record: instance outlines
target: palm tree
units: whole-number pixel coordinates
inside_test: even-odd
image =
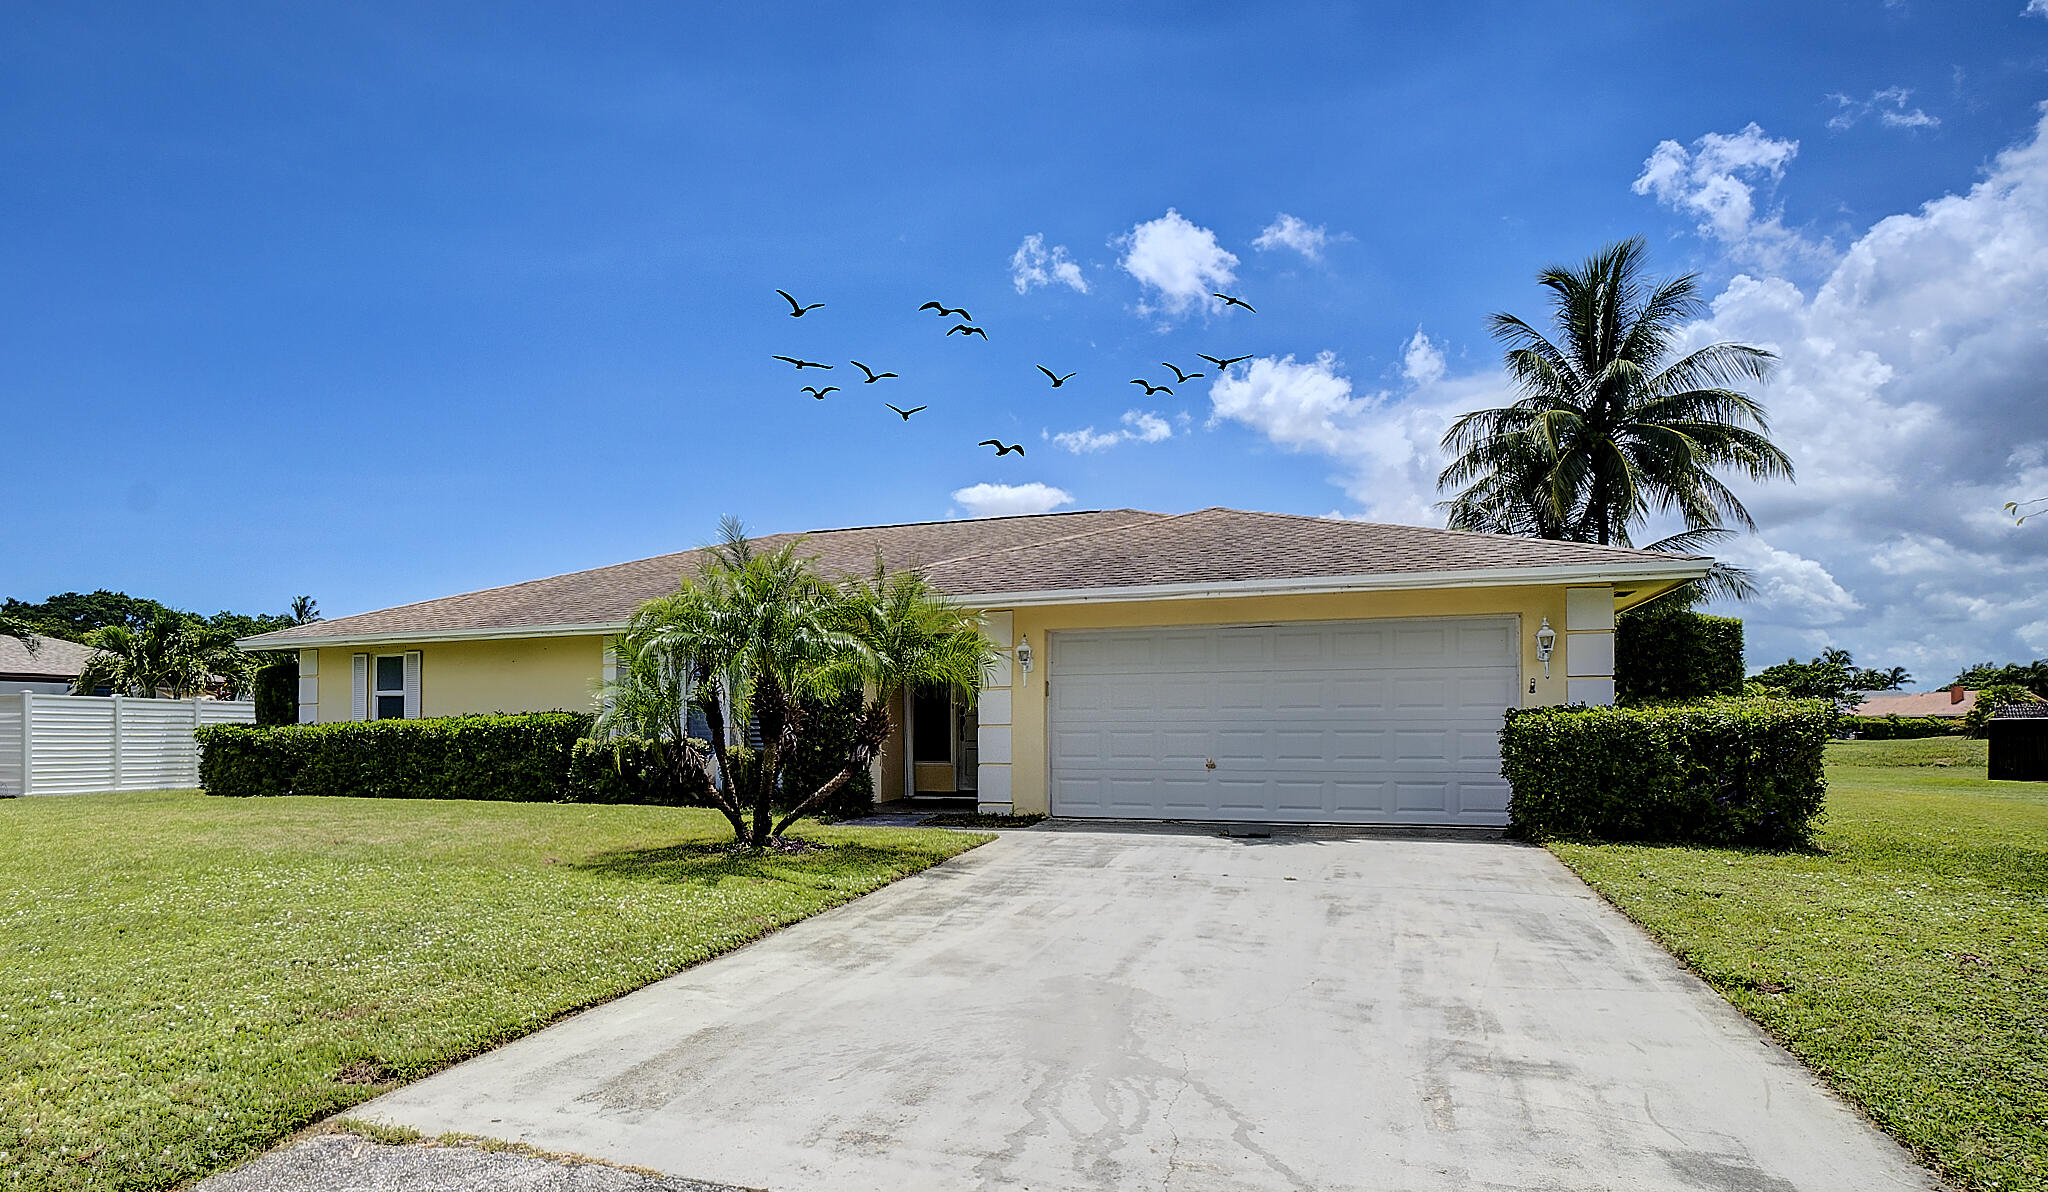
[[[1704,312],[1695,274],[1658,282],[1643,276],[1648,250],[1640,236],[1608,247],[1576,269],[1553,266],[1537,277],[1550,294],[1557,341],[1510,313],[1492,316],[1493,336],[1506,346],[1505,364],[1522,396],[1510,406],[1467,413],[1451,426],[1441,445],[1454,456],[1439,476],[1439,489],[1459,489],[1445,505],[1451,528],[1630,546],[1632,530],[1653,512],[1677,513],[1686,528],[1648,549],[1689,550],[1729,531],[1726,520],[1754,531],[1752,516],[1714,471],[1727,467],[1753,480],[1793,476],[1792,462],[1770,439],[1763,405],[1729,385],[1768,379],[1777,358],[1762,348],[1722,341],[1675,356],[1687,321]],[[1723,569],[1721,582],[1741,585],[1739,574]]]
[[[228,644],[207,641],[182,615],[166,610],[157,614],[139,630],[123,625],[106,625],[89,632],[82,643],[95,649],[72,686],[75,692],[88,693],[103,686],[120,693],[144,697],[190,698],[204,692],[211,676],[226,675],[231,686],[246,678],[249,657]]]
[[[793,541],[772,552],[757,551],[736,520],[727,518],[703,568],[674,594],[649,601],[635,611],[617,651],[623,665],[605,689],[593,736],[628,734],[652,741],[659,767],[677,777],[704,760],[686,732],[691,708],[704,715],[708,738],[703,747],[718,779],[712,799],[733,825],[736,839],[762,847],[869,765],[894,730],[890,698],[908,685],[943,684],[973,697],[988,651],[970,614],[945,601],[914,575],[890,575],[879,564],[872,579],[836,586],[823,579]],[[779,822],[771,817],[788,758],[818,706],[854,690],[865,696],[850,748],[838,771],[815,791],[801,792]],[[759,731],[760,748],[738,757],[729,742],[733,725]]]
[[[322,617],[319,611],[317,601],[308,595],[299,595],[291,599],[289,615],[294,625],[304,625],[320,621]]]

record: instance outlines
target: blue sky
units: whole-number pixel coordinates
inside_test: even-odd
[[[1010,507],[1241,507],[1407,521],[1430,519],[1436,438],[1449,415],[1503,398],[1485,315],[1540,312],[1533,271],[1641,232],[1664,270],[1699,270],[1717,307],[1697,333],[1770,343],[1788,360],[1770,400],[1803,480],[1753,494],[1762,534],[1730,551],[1766,581],[1744,614],[1757,660],[1834,643],[1937,682],[1963,660],[2048,654],[2048,525],[2010,526],[1997,502],[2048,490],[2048,147],[2038,146],[2048,83],[2048,0],[1820,4],[1240,6],[910,7],[685,15],[675,6],[385,5],[10,6],[0,26],[0,395],[10,439],[0,593],[31,598],[106,585],[196,608],[276,609],[303,591],[334,615],[693,546],[729,511],[764,530],[937,518]],[[1203,352],[1256,360],[1150,398],[1128,383]],[[968,307],[989,341],[948,339],[925,299]],[[1224,278],[1260,310],[1220,312],[1187,297]],[[826,307],[792,321],[774,288]],[[848,358],[904,375],[860,386]],[[1027,444],[1024,459],[973,446],[991,435]],[[839,363],[797,377],[774,353]],[[1034,365],[1080,375],[1053,391]],[[880,402],[931,407],[904,424]]]

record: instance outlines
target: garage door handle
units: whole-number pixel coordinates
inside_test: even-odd
[[[1217,763],[1212,759],[1205,760],[1205,768],[1209,770],[1215,770],[1217,767]]]

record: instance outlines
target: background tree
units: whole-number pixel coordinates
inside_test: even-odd
[[[619,678],[605,688],[593,735],[628,734],[652,741],[658,766],[682,781],[692,766],[708,763],[719,780],[712,799],[733,825],[736,838],[759,847],[780,835],[871,763],[893,731],[892,697],[909,685],[943,685],[973,699],[988,652],[972,615],[940,597],[914,575],[888,573],[878,565],[872,578],[834,586],[791,543],[773,552],[758,552],[735,520],[728,518],[702,569],[673,595],[649,601],[635,612],[619,645]],[[852,733],[838,734],[844,754],[815,791],[784,790],[789,764],[823,708],[856,693],[862,701]],[[687,733],[692,708],[703,716],[708,737],[700,746]],[[737,727],[759,736],[758,750],[736,746]],[[778,822],[772,812],[779,796],[788,809]]]
[[[322,617],[315,599],[307,595],[293,596],[290,606],[289,616],[293,625],[303,625],[321,621]]]
[[[190,698],[203,693],[212,680],[223,680],[231,697],[245,693],[253,659],[227,643],[209,639],[184,616],[167,609],[138,631],[125,625],[107,625],[89,632],[84,643],[95,649],[74,683],[74,691],[87,694],[103,686],[117,693],[144,697]]]
[[[1752,679],[1764,687],[1797,698],[1814,698],[1828,700],[1839,708],[1853,702],[1850,698],[1855,671],[1851,653],[1846,649],[1828,648],[1811,661],[1802,663],[1795,659],[1763,669]]]
[[[2022,687],[2036,695],[2048,698],[2048,658],[2028,663],[1997,664],[1990,662],[1980,663],[1964,669],[1951,681],[1951,685],[1961,685],[1968,689],[1980,689],[2001,684]]]
[[[1994,683],[1977,690],[1975,702],[1963,718],[1963,728],[1970,737],[1982,737],[1986,735],[1988,723],[2002,706],[2031,702],[2032,694],[2026,687],[2009,683]]]
[[[1551,302],[1555,339],[1511,313],[1492,316],[1492,333],[1506,348],[1504,363],[1521,396],[1510,406],[1469,412],[1452,424],[1441,444],[1453,457],[1439,475],[1439,489],[1457,491],[1444,505],[1451,528],[1628,546],[1634,530],[1653,514],[1676,514],[1684,529],[1646,549],[1690,552],[1737,527],[1754,531],[1754,519],[1716,472],[1725,469],[1753,480],[1793,476],[1792,462],[1768,437],[1768,420],[1762,404],[1731,385],[1768,379],[1776,357],[1762,348],[1722,341],[1678,354],[1686,322],[1706,312],[1693,274],[1661,282],[1645,277],[1647,246],[1639,236],[1608,247],[1575,269],[1555,265],[1537,275]],[[1738,570],[1721,567],[1705,589],[1741,595],[1748,583]]]
[[[1912,676],[1905,668],[1896,666],[1886,669],[1857,668],[1851,673],[1850,686],[1851,690],[1868,692],[1898,690],[1912,681]]]
[[[19,641],[32,656],[38,651],[38,635],[35,627],[28,622],[17,617],[0,613],[0,637],[7,637]]]

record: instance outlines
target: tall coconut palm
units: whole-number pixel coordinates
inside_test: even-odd
[[[316,600],[309,595],[300,595],[292,598],[288,615],[294,625],[304,625],[320,621],[322,617]]]
[[[1608,247],[1576,268],[1550,267],[1537,276],[1552,302],[1555,340],[1511,313],[1492,316],[1493,336],[1506,346],[1505,365],[1522,396],[1510,406],[1467,413],[1442,438],[1453,458],[1439,476],[1439,489],[1458,490],[1446,504],[1450,527],[1626,546],[1642,520],[1657,512],[1678,514],[1685,530],[1650,549],[1687,550],[1730,529],[1728,522],[1753,531],[1753,518],[1716,472],[1724,468],[1753,480],[1793,476],[1792,462],[1770,439],[1763,404],[1730,385],[1767,380],[1776,362],[1771,351],[1725,341],[1678,353],[1686,322],[1704,312],[1695,274],[1659,282],[1644,276],[1648,249],[1638,237]]]

